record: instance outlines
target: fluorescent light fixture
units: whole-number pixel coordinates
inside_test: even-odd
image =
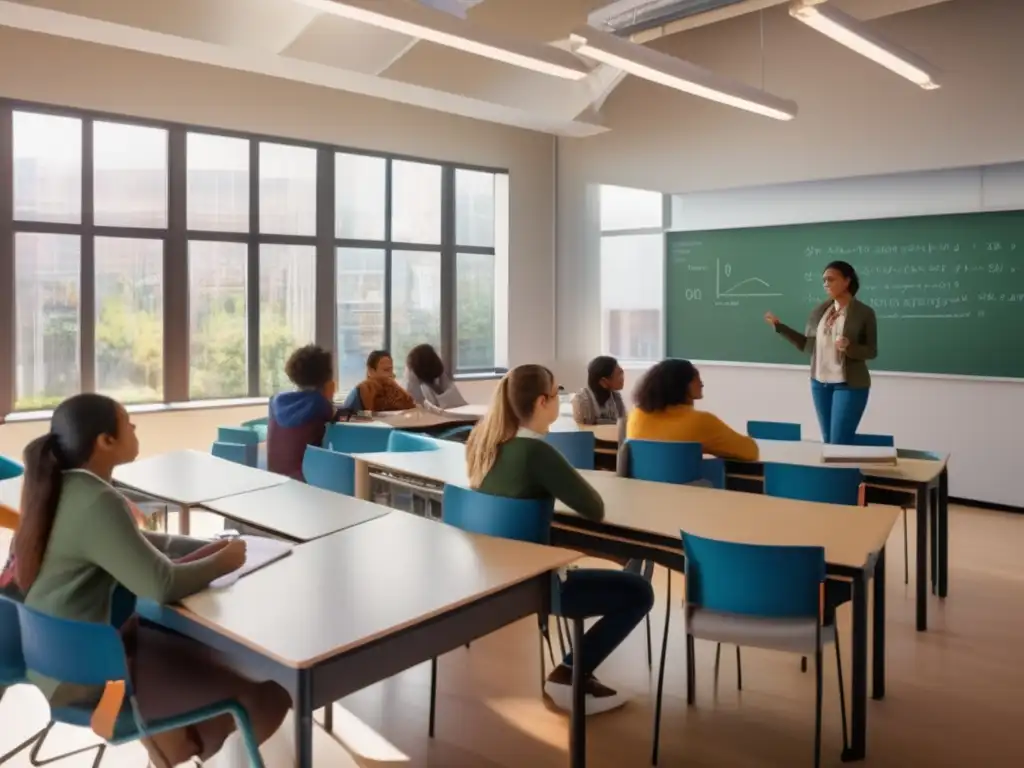
[[[797,115],[797,106],[795,102],[772,95],[754,87],[719,75],[691,63],[588,26],[576,30],[570,38],[574,51],[578,54],[621,70],[631,75],[703,98],[779,120],[791,120]]]
[[[936,73],[926,61],[909,51],[886,41],[873,33],[861,22],[833,7],[814,1],[797,0],[790,7],[790,15],[819,32],[927,90],[939,89],[940,85],[936,81]]]
[[[302,4],[327,13],[360,22],[540,73],[571,80],[581,80],[590,73],[580,60],[571,54],[540,42],[511,38],[498,31],[484,28],[428,5],[400,0],[296,0]]]

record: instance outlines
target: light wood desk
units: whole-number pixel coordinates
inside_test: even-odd
[[[221,459],[200,451],[184,450],[154,456],[117,467],[113,474],[115,484],[152,498],[178,506],[181,510],[180,529],[181,534],[189,534],[189,512],[191,508],[216,499],[262,489],[285,483],[289,478]]]
[[[548,609],[551,585],[550,573],[577,560],[577,552],[471,534],[409,515],[390,514],[295,547],[291,555],[245,577],[224,590],[212,590],[187,598],[178,609],[145,604],[140,610],[149,618],[214,648],[228,665],[255,679],[274,679],[291,693],[295,707],[297,766],[308,768],[312,765],[312,712],[376,682],[459,647],[522,618]]]
[[[200,506],[217,514],[295,542],[305,542],[358,525],[391,513],[388,508],[362,500],[314,487],[295,480],[287,480],[284,484],[206,502]]]
[[[830,574],[852,580],[853,614],[852,740],[846,759],[863,759],[866,750],[868,673],[868,582],[874,578],[872,691],[877,700],[885,696],[885,544],[899,513],[894,507],[852,507],[785,500],[756,494],[629,480],[604,472],[583,473],[605,500],[605,519],[600,522],[589,521],[557,504],[552,543],[620,557],[649,559],[680,571],[683,565],[680,529],[699,535],[746,543],[823,546]],[[455,450],[442,452],[356,454],[356,496],[369,494],[371,476],[385,481],[409,477],[438,486],[468,484],[464,456]]]

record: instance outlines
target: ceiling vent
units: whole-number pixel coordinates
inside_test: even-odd
[[[745,0],[618,0],[593,12],[588,18],[589,25],[626,37],[682,19],[734,5]]]

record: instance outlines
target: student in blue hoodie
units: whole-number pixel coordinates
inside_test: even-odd
[[[331,353],[316,345],[307,345],[296,350],[288,359],[285,369],[287,375],[296,387],[294,391],[280,393],[272,397],[269,404],[269,417],[267,443],[267,467],[269,471],[285,475],[303,481],[302,460],[308,445],[322,446],[327,424],[337,420],[339,414],[332,402],[336,387],[333,375],[333,359]]]

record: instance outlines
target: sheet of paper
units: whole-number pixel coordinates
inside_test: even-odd
[[[210,588],[223,588],[234,584],[237,580],[246,575],[290,554],[293,546],[289,543],[264,537],[250,536],[241,536],[241,540],[246,543],[246,561],[241,568],[217,579],[210,584]]]

